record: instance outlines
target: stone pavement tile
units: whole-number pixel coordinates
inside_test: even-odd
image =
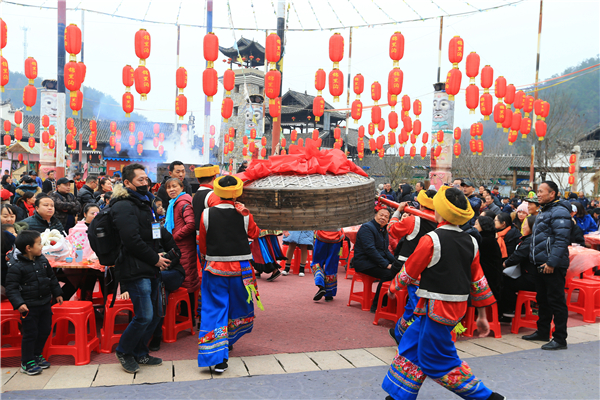
[[[473,340],[474,345],[475,344],[497,352],[501,354],[504,354],[522,350],[521,348],[512,345],[501,341],[493,337],[486,337],[484,338],[478,338]]]
[[[4,386],[3,384],[3,389],[5,392],[19,390],[36,390],[43,389],[59,368],[60,367],[54,366],[44,370],[40,375],[30,376],[19,372],[14,375]]]
[[[212,377],[216,379],[225,378],[246,377],[249,375],[248,371],[244,362],[241,358],[237,357],[233,357],[228,360],[228,370],[221,374],[216,373],[212,372]],[[203,370],[206,368],[199,368]]]
[[[458,347],[456,348],[458,357],[461,359],[471,358],[476,357],[476,356],[460,349]]]
[[[385,363],[389,365],[393,361],[397,351],[397,347],[378,347],[374,348],[366,348],[364,349],[378,358]]]
[[[367,351],[363,349],[352,349],[348,350],[338,350],[338,353],[356,367],[370,367],[375,366],[388,365],[385,363],[375,356]]]
[[[568,331],[569,335],[572,331],[577,332],[581,332],[595,337],[598,338],[600,337],[600,325],[598,324],[590,324],[588,325],[584,325],[568,329]]]
[[[283,353],[281,354],[275,354],[274,356],[279,362],[287,373],[292,373],[312,371],[316,371],[320,370],[318,366],[304,353]]]
[[[277,360],[273,355],[265,355],[261,356],[242,357],[243,362],[245,363],[250,375],[252,376],[261,375],[284,374],[285,372],[284,370]]]
[[[140,369],[135,375],[133,383],[136,384],[151,384],[169,382],[173,382],[173,365],[172,361],[163,361],[162,365],[158,366],[140,366]]]
[[[542,342],[534,342],[521,339],[521,335],[516,335],[503,335],[503,337],[497,340],[511,345],[523,350],[539,349]]]
[[[122,369],[121,364],[101,364],[98,369],[96,376],[93,383],[92,382],[92,387],[99,386],[108,386],[125,385],[129,385],[133,384],[134,374],[127,373]]]
[[[315,362],[321,370],[334,370],[341,369],[354,368],[354,366],[339,354],[334,351],[323,351],[321,352],[309,352],[305,354]]]
[[[11,368],[4,368],[0,369],[1,379],[2,388],[0,390],[3,391],[3,387],[15,374],[19,372],[19,368],[18,367],[15,367]]]
[[[89,365],[77,366],[60,366],[57,371],[44,388],[45,389],[57,389],[90,387],[96,375],[99,365],[97,364],[87,364]]]
[[[173,382],[192,381],[210,379],[212,378],[211,372],[209,368],[199,368],[198,365],[197,360],[177,360],[173,362],[174,375]]]
[[[455,345],[457,349],[464,351],[476,357],[495,355],[498,355],[499,353],[495,351],[489,349],[475,344],[473,340],[467,341],[457,341]]]
[[[598,338],[586,333],[585,333],[581,331],[573,331],[569,329],[567,331],[568,335],[567,339],[567,343],[581,343],[593,341],[597,341],[599,339]]]

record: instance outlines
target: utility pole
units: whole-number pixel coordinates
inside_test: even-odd
[[[537,100],[538,98],[538,85],[539,77],[540,55],[541,36],[542,28],[543,4],[543,0],[540,0],[539,22],[538,25],[538,37],[537,48],[536,65],[535,84],[534,95],[534,99]],[[532,135],[534,139],[534,144],[532,144],[531,149],[530,179],[530,184],[533,187],[535,176],[534,158],[535,150],[535,137],[536,136]],[[533,115],[532,126],[535,129],[536,116],[534,112]]]
[[[83,131],[82,127],[83,123],[82,119],[83,117],[83,103],[82,108],[79,114],[79,171],[83,173],[83,166],[84,164],[82,158],[82,145]],[[81,30],[82,34],[81,53],[81,62],[84,63],[84,31],[85,33],[84,26],[84,10],[81,10]],[[83,95],[83,84],[80,89]]]
[[[65,55],[64,37],[66,25],[66,0],[58,0],[57,9],[57,73],[57,104],[56,149],[56,179],[60,178],[65,176],[65,93],[64,77]]]
[[[277,9],[277,35],[279,36],[281,43],[281,56],[280,61],[276,64],[276,68],[280,71],[281,75],[280,92],[278,101],[281,102],[283,82],[283,61],[285,49],[284,42],[285,44],[285,12],[286,0],[278,0]],[[271,144],[272,150],[271,154],[275,155],[276,148],[279,143],[281,128],[281,121],[282,117],[281,114],[278,120],[273,122],[272,131],[272,140]]]
[[[204,149],[203,153],[208,155],[207,162],[208,164],[210,161],[209,146],[208,144],[210,136],[210,124],[211,104],[208,100],[208,96],[205,96],[205,102],[204,125],[204,130],[203,143]],[[212,30],[213,8],[213,0],[206,0],[207,8],[207,33],[210,33]],[[208,65],[208,60],[206,63],[206,68]],[[219,149],[222,150],[222,147]]]
[[[26,27],[23,26],[19,28],[24,31],[23,48],[24,51],[23,56],[24,56],[23,61],[24,61],[27,59],[28,55],[27,51],[28,45],[27,36],[27,32],[29,29],[30,28]]]

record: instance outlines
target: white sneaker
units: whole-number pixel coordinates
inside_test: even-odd
[[[299,275],[300,277],[304,277],[305,276],[304,272],[300,272]]]
[[[284,270],[283,272],[282,270],[282,275],[286,276],[289,275],[289,272]]]

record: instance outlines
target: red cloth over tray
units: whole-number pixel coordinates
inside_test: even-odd
[[[271,156],[268,160],[253,160],[247,170],[236,175],[246,183],[266,177],[272,174],[290,175],[295,174],[305,175],[312,174],[330,174],[339,175],[351,172],[367,177],[368,175],[359,167],[350,160],[348,160],[343,151],[336,149],[318,150],[313,139],[306,139],[306,147],[302,147],[295,145],[290,146],[288,155]]]

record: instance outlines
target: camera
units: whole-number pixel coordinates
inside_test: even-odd
[[[164,255],[164,258],[169,259],[167,260],[173,261],[174,259],[179,258],[181,254],[174,248],[172,249]]]

